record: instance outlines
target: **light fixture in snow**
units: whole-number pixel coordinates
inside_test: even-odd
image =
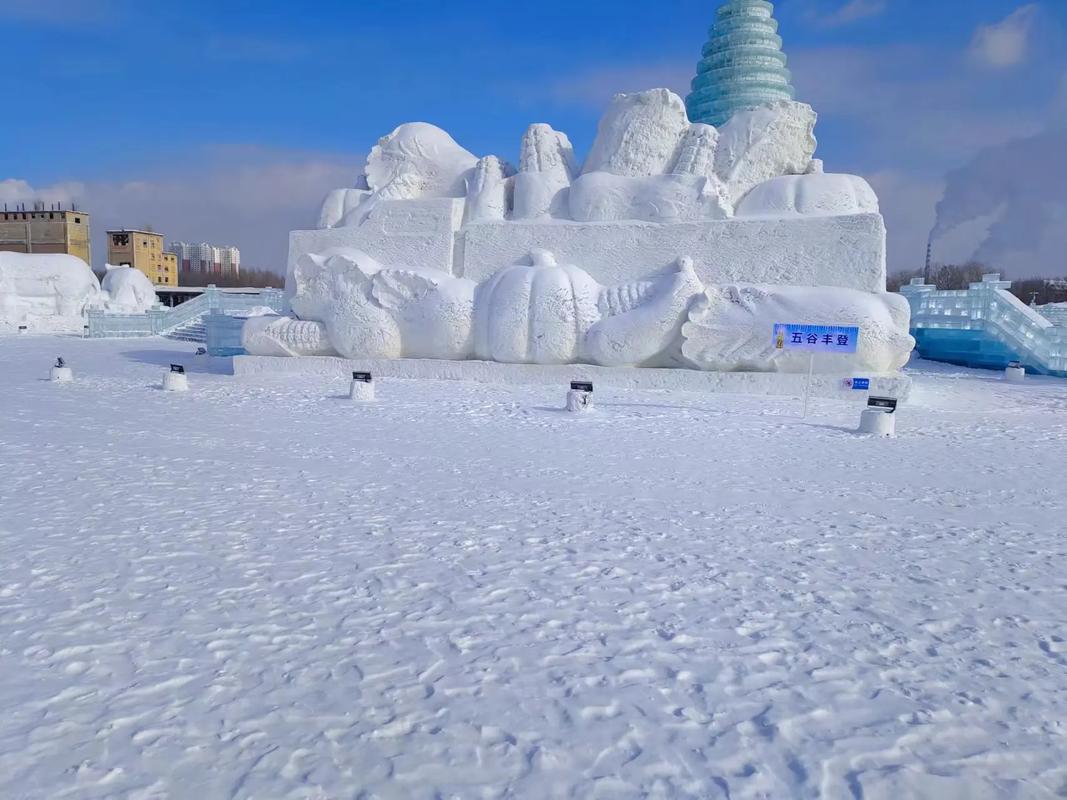
[[[62,357],[57,357],[55,364],[51,367],[51,381],[58,383],[67,383],[73,381],[73,374],[72,369],[68,366]]]
[[[859,433],[885,437],[895,437],[896,412],[898,407],[898,400],[894,398],[871,396],[868,402],[868,406],[862,413],[859,429]]]
[[[361,402],[369,402],[375,400],[375,390],[372,373],[368,372],[363,372],[357,371],[352,373],[349,398],[354,401]]]
[[[566,410],[571,413],[584,413],[592,410],[593,406],[593,393],[594,387],[592,382],[573,381],[570,385],[570,389],[567,395],[566,404]]]
[[[183,365],[175,364],[171,364],[168,372],[164,373],[163,384],[163,390],[170,392],[184,392],[189,390],[188,376],[187,376]]]

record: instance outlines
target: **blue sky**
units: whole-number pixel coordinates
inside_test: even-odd
[[[0,126],[0,200],[77,197],[94,214],[95,226],[151,224],[175,238],[220,240],[242,246],[247,262],[278,269],[284,262],[285,230],[310,224],[320,195],[333,185],[350,185],[368,148],[405,120],[425,120],[445,127],[470,151],[515,159],[521,135],[529,123],[543,121],[567,132],[583,153],[591,142],[600,112],[613,92],[665,86],[684,92],[718,4],[715,0],[670,0],[656,3],[544,0],[536,4],[409,0],[305,3],[185,0],[53,0],[0,6],[6,65],[17,66],[19,117]],[[831,170],[864,173],[880,191],[891,230],[891,266],[910,266],[924,246],[948,172],[965,167],[981,150],[1040,134],[1067,115],[1067,3],[1005,0],[782,0],[776,5],[799,96],[820,111],[820,154]]]

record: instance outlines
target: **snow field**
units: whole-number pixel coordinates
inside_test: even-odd
[[[175,342],[20,337],[0,340],[3,409],[0,422],[0,797],[27,798],[1053,798],[1067,792],[1067,501],[1064,490],[1067,383],[1046,379],[1008,386],[994,374],[920,366],[894,441],[857,437],[855,407],[821,399],[805,422],[794,399],[597,390],[594,413],[564,414],[565,386],[513,387],[387,380],[376,382],[378,403],[352,404],[344,379],[233,379],[224,361],[196,358]],[[171,361],[187,365],[190,394],[162,393],[161,375]],[[59,354],[75,369],[74,384],[52,385],[47,371]]]

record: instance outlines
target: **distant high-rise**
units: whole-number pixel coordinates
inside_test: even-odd
[[[238,248],[230,246],[216,246],[206,243],[193,244],[182,242],[172,242],[168,249],[176,255],[180,270],[184,272],[202,273],[206,275],[236,275],[240,273],[240,252]]]
[[[778,30],[773,4],[765,0],[728,0],[719,10],[692,84],[692,91],[686,101],[689,116],[692,121],[718,126],[726,123],[738,111],[776,101],[794,99],[795,94]]]
[[[219,257],[219,263],[222,274],[231,275],[236,275],[240,273],[240,252],[238,248],[231,246],[218,247]]]

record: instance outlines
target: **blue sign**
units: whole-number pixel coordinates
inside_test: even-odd
[[[820,353],[852,354],[857,352],[860,333],[859,327],[828,326],[795,324],[776,324],[774,328],[774,344],[776,350],[793,350]]]
[[[855,378],[851,380],[852,389],[858,391],[870,391],[871,380],[867,378]]]

